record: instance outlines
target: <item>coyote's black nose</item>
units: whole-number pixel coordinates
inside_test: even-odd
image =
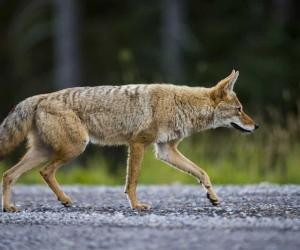
[[[255,124],[255,129],[258,129],[259,127],[259,125],[257,124]]]

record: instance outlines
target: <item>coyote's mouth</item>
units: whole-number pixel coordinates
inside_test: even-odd
[[[231,124],[233,128],[234,128],[244,133],[250,133],[253,131],[245,129],[240,126],[237,124],[232,122]]]

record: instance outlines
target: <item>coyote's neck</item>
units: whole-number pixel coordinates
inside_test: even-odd
[[[177,108],[177,124],[181,124],[188,130],[192,132],[200,131],[212,128],[213,126],[213,116],[214,108],[209,97],[209,89],[205,88],[193,88],[192,92],[188,94],[183,94],[175,95],[175,100]]]

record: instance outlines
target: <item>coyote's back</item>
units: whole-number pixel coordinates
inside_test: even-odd
[[[132,137],[141,130],[145,129],[151,121],[153,114],[153,109],[151,103],[150,87],[146,85],[125,85],[121,86],[104,86],[79,89],[71,89],[67,90],[71,98],[73,95],[73,101],[67,101],[69,108],[75,112],[81,120],[88,132],[91,142],[106,145],[125,144],[129,142]]]

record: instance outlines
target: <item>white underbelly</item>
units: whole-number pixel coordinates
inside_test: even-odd
[[[100,138],[96,136],[92,135],[90,135],[89,138],[90,143],[98,145],[124,145],[128,144],[128,139],[123,135],[111,135],[106,137],[102,137]]]

